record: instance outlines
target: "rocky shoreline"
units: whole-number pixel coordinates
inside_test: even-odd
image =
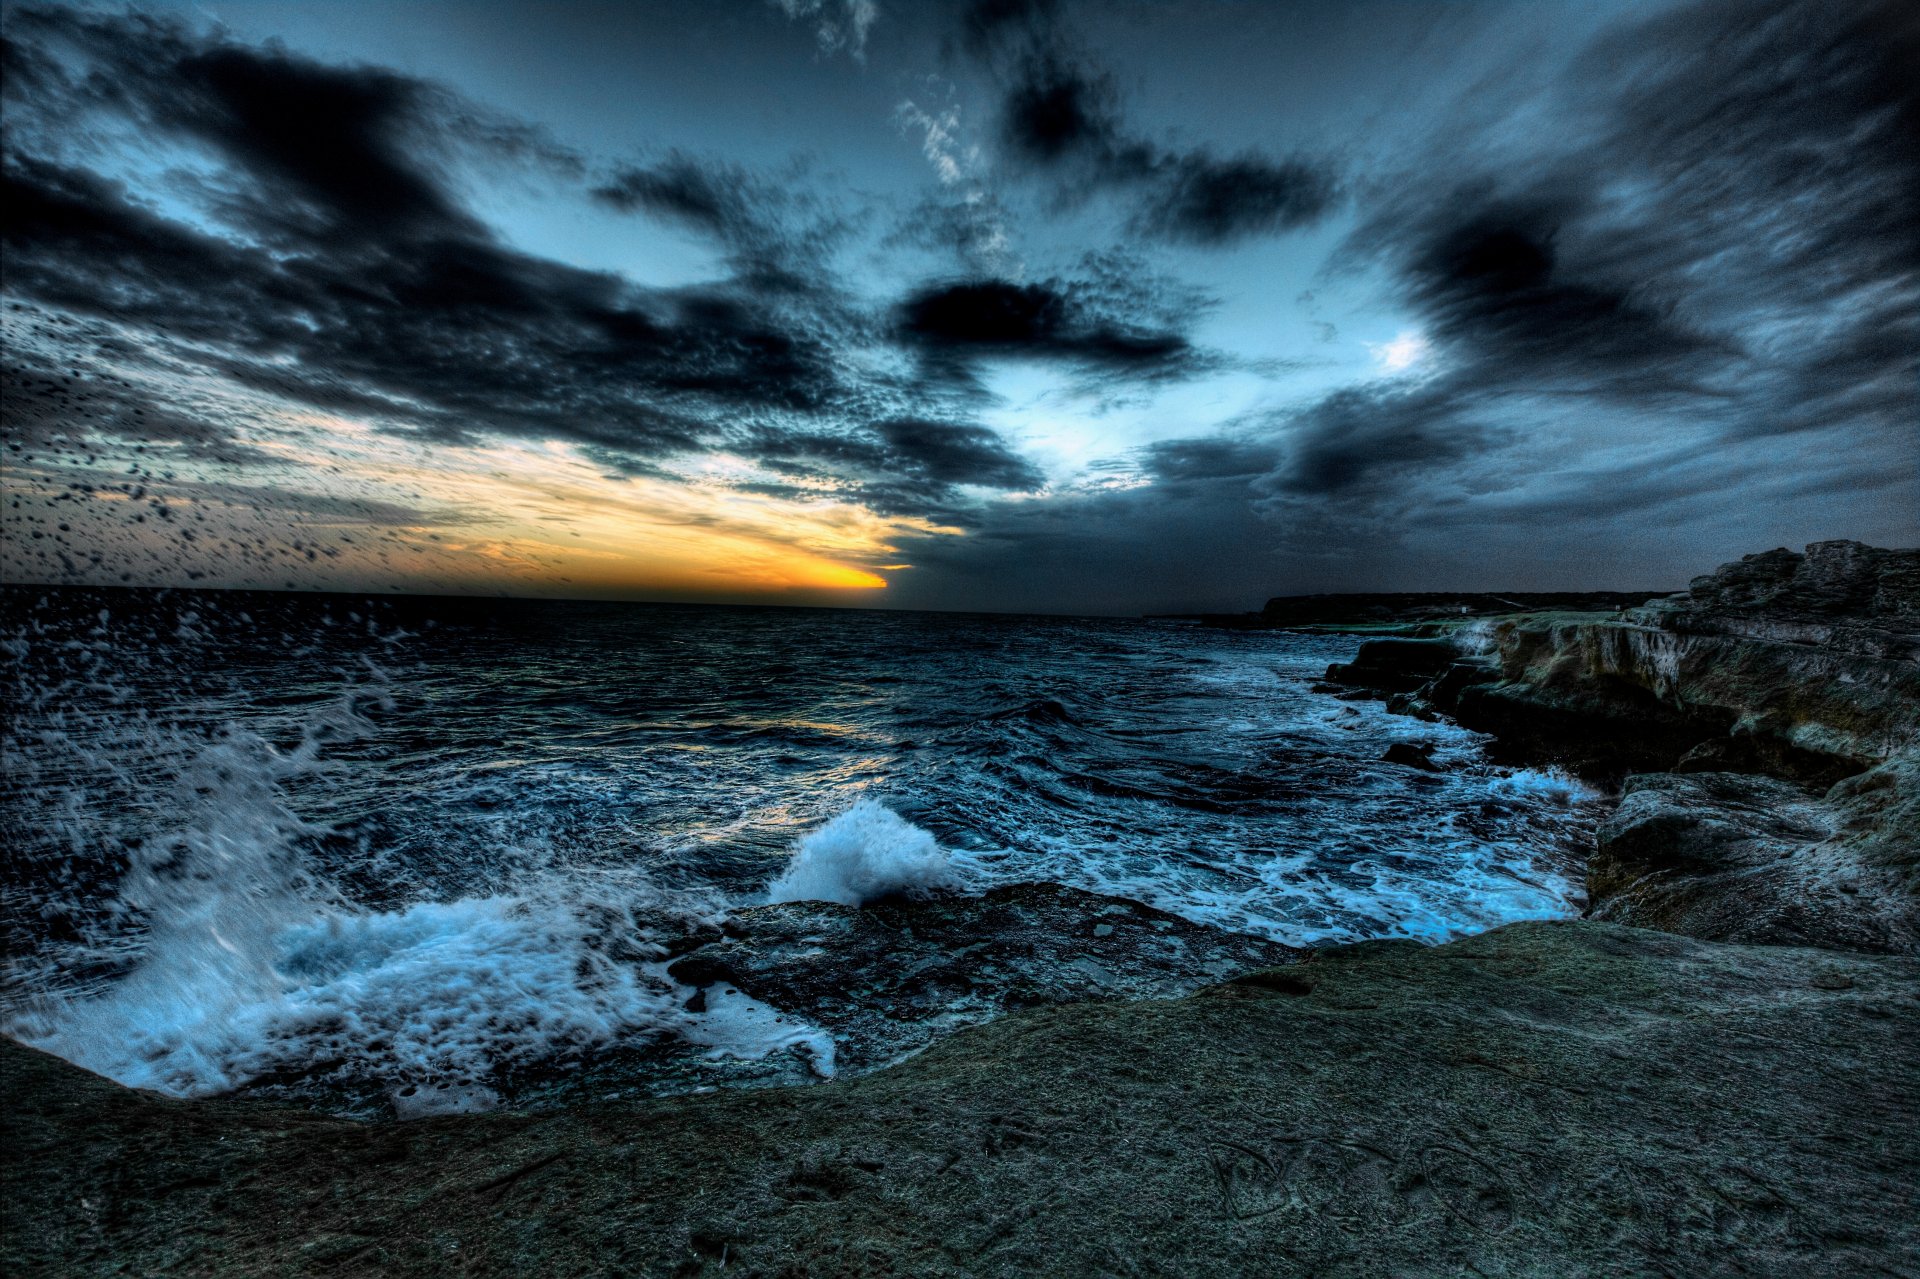
[[[888,982],[934,1015],[967,992],[948,942],[990,917],[992,945],[1045,949],[1097,1000],[1050,1007],[1052,992],[1013,992],[990,1011],[1007,1012],[891,1067],[838,1083],[568,1106],[565,1110],[365,1124],[245,1099],[184,1103],[128,1090],[4,1040],[6,1229],[0,1259],[10,1273],[641,1274],[1481,1274],[1914,1273],[1920,1264],[1920,877],[1920,553],[1821,542],[1725,565],[1679,596],[1595,612],[1373,614],[1358,625],[1395,631],[1328,673],[1331,688],[1496,733],[1502,750],[1621,784],[1590,867],[1588,920],[1511,926],[1440,947],[1368,942],[1299,956],[1251,939],[1205,938],[1148,909],[1034,885],[997,891],[977,907],[771,908],[687,949],[681,979],[797,1000],[823,1021],[859,1017],[863,983]],[[1239,975],[1184,998],[1154,999],[1165,976],[1119,933],[1172,937]],[[871,961],[810,975],[808,950],[828,932]]]
[[[1418,716],[1444,714],[1469,727],[1495,734],[1499,750],[1513,758],[1551,761],[1622,786],[1620,807],[1602,824],[1589,870],[1590,916],[1710,939],[1920,954],[1920,553],[1829,542],[1753,555],[1695,580],[1687,592],[1609,615],[1541,612],[1476,623],[1417,624],[1417,637],[1371,640],[1327,677],[1338,686],[1387,697],[1389,708]]]

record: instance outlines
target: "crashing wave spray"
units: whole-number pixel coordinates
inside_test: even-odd
[[[322,769],[321,743],[369,729],[350,696],[311,720],[298,746],[283,753],[255,734],[231,727],[189,755],[158,802],[180,815],[173,833],[141,844],[121,882],[113,914],[142,924],[137,960],[128,974],[98,991],[43,991],[5,1020],[6,1033],[123,1083],[179,1096],[205,1096],[269,1078],[376,1084],[402,1116],[483,1109],[497,1103],[502,1074],[622,1042],[673,1036],[722,1056],[753,1058],[797,1046],[821,1075],[833,1073],[833,1041],[735,992],[718,992],[705,1016],[684,1008],[689,992],[667,977],[654,923],[712,924],[717,904],[700,894],[667,895],[636,874],[621,878],[617,895],[595,897],[564,875],[550,875],[511,894],[412,904],[389,912],[359,908],[305,862],[300,841],[319,832],[288,808],[283,789],[292,779]]]
[[[769,885],[769,901],[776,903],[816,899],[856,906],[890,894],[924,895],[933,890],[958,887],[959,875],[951,855],[928,833],[877,802],[862,799],[801,840],[787,869]]]

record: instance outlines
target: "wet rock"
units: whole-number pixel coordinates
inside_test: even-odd
[[[460,1116],[401,1124],[359,1124],[242,1102],[180,1103],[130,1091],[17,1045],[0,1042],[5,1132],[0,1135],[1,1267],[14,1274],[778,1274],[1775,1275],[1907,1273],[1920,1249],[1920,1092],[1920,960],[1790,948],[1721,945],[1599,923],[1521,924],[1437,948],[1382,942],[1322,951],[1314,961],[1172,1001],[1090,1002],[1023,1012],[952,1036],[901,1065],[847,1082],[596,1105],[557,1114]]]
[[[1491,683],[1500,679],[1501,666],[1497,656],[1489,654],[1457,657],[1435,681],[1422,692],[1431,705],[1449,711],[1455,708],[1461,691],[1471,685]]]
[[[1381,639],[1363,642],[1353,662],[1330,664],[1326,674],[1327,681],[1385,692],[1410,692],[1423,686],[1453,662],[1457,655],[1456,647],[1444,640],[1402,639]]]
[[[1462,725],[1496,736],[1488,754],[1505,762],[1548,762],[1593,779],[1615,780],[1630,772],[1666,769],[1703,742],[1728,735],[1736,718],[1732,712],[1673,707],[1648,690],[1621,679],[1570,678],[1550,665],[1543,671],[1522,660],[1510,679],[1462,685],[1453,696],[1453,717]],[[1522,619],[1516,631],[1531,624]]]
[[[1384,761],[1433,772],[1445,771],[1432,757],[1432,744],[1397,742],[1390,745],[1382,757]]]
[[[728,921],[727,936],[681,957],[668,971],[681,983],[705,988],[720,982],[830,1031],[836,1039],[841,1070],[864,1070],[919,1048],[957,1027],[1023,1008],[1101,998],[1166,998],[1254,969],[1296,962],[1308,952],[1260,938],[1208,928],[1143,904],[1046,882],[999,887],[979,897],[888,901],[857,907],[821,902],[782,903],[739,911]]]
[[[1418,694],[1400,693],[1389,696],[1386,701],[1386,708],[1391,714],[1401,715],[1427,722],[1438,722],[1440,715]]]

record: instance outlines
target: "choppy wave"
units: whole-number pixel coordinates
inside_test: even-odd
[[[185,1097],[219,1094],[263,1078],[370,1081],[403,1117],[486,1109],[500,1101],[493,1082],[518,1068],[560,1061],[634,1038],[676,1037],[720,1057],[758,1058],[779,1050],[801,1048],[821,1077],[834,1073],[832,1038],[726,987],[710,993],[699,1013],[687,1008],[693,992],[666,976],[660,936],[718,922],[720,907],[708,893],[667,894],[637,874],[608,885],[552,874],[512,895],[416,902],[391,911],[357,908],[301,855],[296,839],[313,831],[284,802],[284,782],[321,766],[315,731],[287,754],[251,734],[231,730],[190,758],[171,791],[184,816],[173,832],[142,847],[119,885],[110,915],[142,921],[138,959],[127,974],[97,992],[41,991],[5,1020],[6,1033],[125,1084]],[[328,719],[335,730],[354,721],[351,708]]]
[[[187,595],[29,605],[4,641],[12,690],[1,748],[0,830],[13,854],[0,902],[9,958],[0,1022],[7,1032],[127,1083],[193,1096],[264,1082],[377,1091],[398,1114],[484,1108],[541,1071],[642,1045],[669,1045],[727,1081],[730,1061],[791,1060],[815,1075],[832,1074],[837,1046],[826,1032],[723,985],[696,997],[666,974],[670,947],[748,905],[814,899],[847,904],[1043,879],[1136,899],[1208,925],[1302,945],[1395,935],[1429,941],[1578,908],[1580,851],[1596,819],[1596,795],[1558,772],[1494,767],[1476,734],[1313,693],[1314,679],[1353,645],[1337,637],[1209,632],[1164,624],[542,604],[499,608]],[[1383,762],[1393,741],[1423,741],[1446,770],[1432,774]]]

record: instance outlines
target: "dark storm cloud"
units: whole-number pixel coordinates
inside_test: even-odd
[[[1114,78],[1071,49],[1052,5],[989,0],[970,9],[963,20],[964,45],[976,58],[1013,64],[1001,111],[1001,137],[1013,157],[1030,167],[1055,173],[1068,183],[1118,191],[1133,203],[1133,231],[1143,236],[1204,246],[1218,246],[1314,224],[1336,207],[1341,192],[1331,163],[1302,155],[1279,160],[1251,151],[1223,157],[1204,147],[1181,150],[1164,148],[1128,127]]]
[[[1168,483],[1223,480],[1250,480],[1271,471],[1279,461],[1278,449],[1271,442],[1220,437],[1199,437],[1158,441],[1145,447],[1142,460],[1145,470],[1157,480]]]
[[[909,296],[899,307],[899,331],[905,341],[936,357],[985,355],[1081,363],[1099,369],[1148,373],[1175,372],[1195,353],[1189,342],[1178,333],[1136,326],[1089,306],[1073,287],[1058,281],[1021,285],[1001,280],[973,280],[929,286]]]
[[[1822,318],[1765,361],[1772,388],[1769,408],[1749,415],[1740,429],[1755,434],[1851,425],[1909,431],[1920,405],[1920,158],[1920,8],[1895,0],[1872,3],[1767,5],[1750,1],[1672,14],[1649,23],[1638,42],[1624,32],[1595,48],[1583,66],[1589,84],[1610,63],[1629,73],[1604,140],[1608,163],[1658,182],[1661,197],[1647,218],[1615,227],[1616,251],[1663,265],[1657,235],[1665,227],[1700,228],[1703,233],[1680,240],[1694,257],[1667,269],[1691,275],[1712,300],[1755,316],[1805,314]],[[1685,50],[1693,65],[1670,66],[1657,60],[1661,48]]]
[[[214,348],[243,384],[260,385],[269,369],[274,391],[322,408],[370,407],[428,437],[455,442],[493,431],[574,440],[641,459],[702,447],[726,432],[729,413],[822,411],[844,394],[829,347],[837,317],[817,309],[793,317],[748,281],[669,291],[642,289],[610,274],[579,269],[504,247],[461,208],[443,174],[442,155],[477,139],[500,154],[538,145],[536,136],[467,106],[443,89],[375,68],[321,66],[279,49],[237,45],[163,20],[30,8],[9,13],[10,58],[40,68],[31,98],[10,84],[4,223],[8,290],[47,304]],[[132,124],[215,149],[226,165],[213,183],[214,211],[238,235],[220,234],[163,216],[90,169],[26,151],[20,141],[77,134],[76,120],[104,129]]]
[[[972,486],[1004,491],[1034,491],[1044,486],[1045,477],[990,429],[977,424],[910,418],[882,420],[856,433],[834,434],[766,432],[751,443],[746,451],[773,469],[799,478],[851,485],[865,503],[884,514],[936,514],[951,521],[972,522],[968,515],[950,508],[958,486]],[[778,496],[794,496],[817,490],[775,487]]]
[[[906,548],[923,573],[913,590],[985,599],[1000,575],[1024,574],[1026,607],[1116,606],[1150,559],[1193,590],[1159,602],[1257,600],[1265,592],[1431,582],[1437,565],[1452,586],[1561,585],[1576,564],[1590,585],[1681,579],[1694,563],[1803,529],[1913,527],[1915,425],[1920,419],[1920,36],[1920,10],[1901,3],[1746,3],[1692,5],[1618,28],[1578,58],[1545,96],[1514,97],[1503,110],[1483,85],[1413,164],[1355,184],[1361,219],[1343,261],[1373,268],[1434,352],[1408,375],[1335,390],[1304,406],[1232,420],[1228,434],[1158,442],[1136,459],[1153,484],[992,511],[969,542]],[[1139,164],[1113,88],[1083,67],[1029,61],[1012,97],[1008,136],[1035,165],[1103,169]],[[1029,41],[1033,7],[1010,5],[972,36],[975,52],[1000,57]]]
[[[1180,330],[1195,307],[1130,264],[1094,263],[1080,277],[1027,286],[982,279],[916,289],[876,330],[821,266],[842,226],[818,204],[736,166],[681,154],[608,172],[590,194],[604,205],[681,223],[722,246],[733,275],[709,286],[654,291],[502,245],[461,204],[450,173],[456,152],[477,147],[499,161],[581,167],[535,131],[491,116],[441,87],[377,67],[321,65],[276,46],[246,46],[166,20],[31,7],[9,13],[9,127],[2,222],[11,294],[150,335],[173,354],[237,386],[457,445],[500,433],[573,441],[614,474],[659,475],[662,459],[761,438],[773,421],[812,422],[779,430],[815,442],[770,463],[851,470],[850,483],[890,511],[950,504],[959,486],[1032,490],[1042,479],[985,428],[929,421],[943,397],[850,374],[845,349],[860,341],[897,341],[945,385],[965,386],[980,359],[1052,360],[1091,380],[1162,380],[1208,367]],[[180,192],[211,210],[210,225],[169,216],[89,165],[125,129],[210,149],[224,164]],[[218,421],[191,428],[189,412],[148,402],[144,420],[173,422],[172,437],[190,457],[255,460]]]
[[[1853,422],[1913,409],[1911,375],[1920,361],[1920,96],[1920,14],[1909,5],[1741,4],[1687,8],[1609,37],[1575,64],[1566,92],[1570,142],[1563,151],[1462,183],[1455,172],[1415,173],[1358,238],[1398,271],[1406,299],[1458,358],[1515,386],[1585,384],[1614,396],[1685,389],[1730,403],[1730,430],[1749,433]],[[1843,386],[1855,392],[1848,406],[1832,402]]]
[[[1287,452],[1265,487],[1295,508],[1310,494],[1352,508],[1443,511],[1442,495],[1461,487],[1522,488],[1533,476],[1515,414],[1557,431],[1585,422],[1597,447],[1635,415],[1670,414],[1692,447],[1734,475],[1754,437],[1813,430],[1877,451],[1920,419],[1920,147],[1920,79],[1902,72],[1920,64],[1920,16],[1904,5],[1699,5],[1614,34],[1573,64],[1550,137],[1565,141],[1522,156],[1464,151],[1383,184],[1348,252],[1387,267],[1398,294],[1436,348],[1436,371],[1400,390],[1344,389],[1272,423]],[[1596,475],[1598,502],[1563,493],[1570,519],[1631,507],[1640,487],[1670,500],[1671,477]],[[1704,466],[1688,473],[1708,490],[1722,483]]]
[[[993,431],[979,425],[947,423],[908,418],[877,423],[873,429],[892,453],[928,479],[939,484],[967,484],[1006,490],[1032,490],[1040,487],[1045,480],[1033,466],[1011,451]]]
[[[819,340],[792,332],[748,298],[717,290],[643,294],[617,278],[518,253],[488,240],[453,237],[366,246],[351,253],[286,256],[236,244],[155,216],[94,176],[24,157],[7,165],[4,226],[9,288],[47,303],[192,341],[220,343],[235,355],[282,368],[278,389],[321,407],[339,406],[343,395],[370,395],[411,406],[397,416],[430,436],[455,440],[470,432],[542,433],[650,454],[695,447],[704,431],[695,423],[716,405],[802,409],[822,405],[835,391],[835,377]]]
[[[682,222],[727,240],[758,229],[745,191],[746,179],[741,172],[702,166],[688,156],[677,154],[656,166],[623,168],[591,192],[595,198],[621,211],[644,210]]]
[[[1151,172],[1139,220],[1145,230],[1166,239],[1211,246],[1309,225],[1323,218],[1336,204],[1337,186],[1329,165],[1303,157],[1277,161],[1252,153],[1222,158],[1203,150],[1161,156]]]
[[[1512,363],[1516,372],[1550,376],[1582,368],[1652,370],[1710,349],[1714,345],[1680,328],[1667,313],[1635,298],[1626,287],[1566,278],[1559,268],[1556,240],[1558,230],[1550,210],[1493,206],[1475,211],[1472,217],[1432,227],[1406,265],[1407,294],[1429,321],[1431,334]]]
[[[739,281],[769,292],[829,294],[833,286],[821,267],[848,230],[847,220],[794,191],[791,185],[770,181],[739,166],[675,152],[654,164],[618,166],[589,192],[598,203],[621,212],[644,214],[691,229],[723,247]]]
[[[189,138],[216,148],[233,162],[242,181],[272,188],[272,198],[242,188],[224,208],[256,235],[304,239],[484,234],[478,223],[458,205],[435,170],[463,146],[567,168],[578,161],[534,129],[489,114],[437,85],[379,67],[324,65],[276,46],[245,46],[193,32],[176,21],[138,14],[114,15],[32,6],[9,13],[10,45],[38,74],[6,91],[31,144],[53,130],[66,132],[82,112],[113,114],[145,131]]]
[[[1485,456],[1506,441],[1506,433],[1473,421],[1454,386],[1443,383],[1415,388],[1346,388],[1288,419],[1282,458],[1265,485],[1274,492],[1342,499],[1386,488],[1397,500],[1407,492],[1409,482],[1427,472],[1447,469],[1464,459]]]

